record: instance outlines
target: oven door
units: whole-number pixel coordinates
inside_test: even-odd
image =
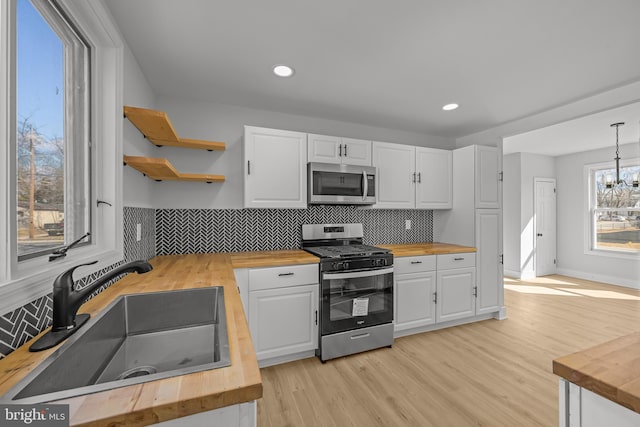
[[[386,268],[347,272],[323,272],[321,280],[321,334],[323,335],[393,322],[393,267]]]

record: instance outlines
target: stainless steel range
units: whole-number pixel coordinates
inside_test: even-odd
[[[309,224],[302,227],[303,249],[320,257],[320,334],[318,356],[322,361],[393,344],[393,255],[386,249],[363,244],[363,224]]]

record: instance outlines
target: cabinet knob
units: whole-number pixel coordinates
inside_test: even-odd
[[[539,237],[542,237],[544,235],[541,233],[537,233],[538,238]]]

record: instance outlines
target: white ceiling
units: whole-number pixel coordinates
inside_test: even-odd
[[[502,0],[321,0],[105,0],[155,94],[258,108],[456,138],[485,130],[640,80],[640,0],[534,0],[524,1]],[[273,65],[283,63],[294,67],[297,73],[290,79],[275,78],[270,71]],[[442,105],[456,101],[462,107],[449,113],[441,110]],[[604,127],[607,142],[612,141],[607,122]]]
[[[624,122],[625,124],[619,127],[619,144],[634,143],[640,143],[640,103],[634,103],[629,105],[594,114],[555,125],[546,127],[504,139],[503,150],[504,154],[523,152],[552,156],[558,156],[583,151],[587,151],[605,147],[611,147],[613,156],[616,139],[616,128],[609,126],[614,123]]]

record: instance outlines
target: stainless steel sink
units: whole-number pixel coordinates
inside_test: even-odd
[[[230,362],[223,287],[211,287],[163,292],[126,295],[119,297],[75,334],[0,400],[4,402],[23,403],[35,403],[55,400],[211,369],[229,366]]]

